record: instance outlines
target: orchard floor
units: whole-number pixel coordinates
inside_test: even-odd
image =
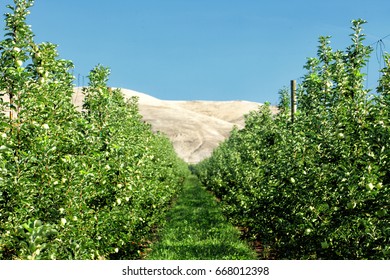
[[[256,252],[240,238],[240,234],[239,230],[232,226],[223,215],[214,197],[206,191],[195,176],[190,176],[186,181],[182,192],[179,196],[174,206],[167,215],[167,223],[161,231],[159,240],[151,246],[146,258],[152,260],[241,260],[256,259]]]

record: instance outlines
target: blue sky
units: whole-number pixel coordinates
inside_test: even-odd
[[[28,20],[35,34],[37,42],[48,41],[59,45],[60,57],[74,61],[76,82],[82,84],[82,76],[87,76],[89,71],[99,63],[111,68],[110,86],[127,88],[143,92],[162,99],[181,100],[245,100],[278,104],[278,90],[289,85],[290,79],[298,79],[305,74],[303,67],[307,58],[316,56],[319,35],[331,35],[332,48],[343,49],[349,45],[350,20],[360,18],[366,19],[365,31],[368,45],[390,34],[390,0],[361,1],[357,0],[298,1],[276,0],[271,1],[249,0],[85,0],[36,0]],[[374,51],[369,65],[368,86],[374,88],[378,77],[378,62]],[[1,14],[6,13],[5,4],[11,4],[11,0],[1,1]],[[389,52],[390,41],[389,37],[383,40]]]

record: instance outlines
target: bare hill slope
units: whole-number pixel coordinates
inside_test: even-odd
[[[244,127],[244,115],[257,108],[263,104],[253,102],[243,101],[179,101],[161,100],[146,94],[122,88],[122,92],[127,99],[133,96],[139,96],[139,109],[144,121],[151,124],[153,131],[159,131],[168,136],[171,140],[175,149],[179,156],[189,163],[196,163],[211,155],[213,149],[217,147],[222,141],[228,137],[234,125],[240,128]],[[73,100],[76,106],[80,108],[83,98],[80,88],[76,88]]]

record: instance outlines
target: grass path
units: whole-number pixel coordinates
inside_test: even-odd
[[[190,176],[185,183],[184,188],[176,203],[168,214],[167,222],[161,233],[160,238],[155,244],[152,244],[150,253],[148,254],[147,259],[156,260],[209,260],[213,259],[224,260],[249,259],[256,259],[256,253],[243,241],[239,239],[240,232],[230,224],[222,214],[213,196],[207,192],[195,176]]]

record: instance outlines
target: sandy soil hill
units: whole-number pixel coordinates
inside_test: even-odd
[[[168,136],[171,140],[175,149],[179,156],[189,163],[196,163],[210,156],[213,150],[224,140],[228,137],[233,127],[243,128],[245,123],[244,120],[244,115],[259,108],[262,104],[253,102],[243,101],[180,101],[160,100],[145,94],[124,89],[122,91],[125,96],[135,95],[139,96],[139,110],[145,121],[151,124],[153,130],[162,132]],[[277,108],[273,108],[275,113]]]
[[[161,100],[146,94],[131,90],[125,89],[121,89],[125,97],[139,96],[139,109],[144,121],[151,124],[153,131],[159,131],[167,135],[172,142],[177,154],[188,163],[196,163],[211,155],[212,151],[224,140],[229,136],[230,132],[235,125],[239,128],[244,128],[244,115],[253,110],[257,110],[262,104],[253,102],[243,101],[181,101]],[[81,106],[83,98],[80,88],[75,88],[74,102],[76,106]]]

